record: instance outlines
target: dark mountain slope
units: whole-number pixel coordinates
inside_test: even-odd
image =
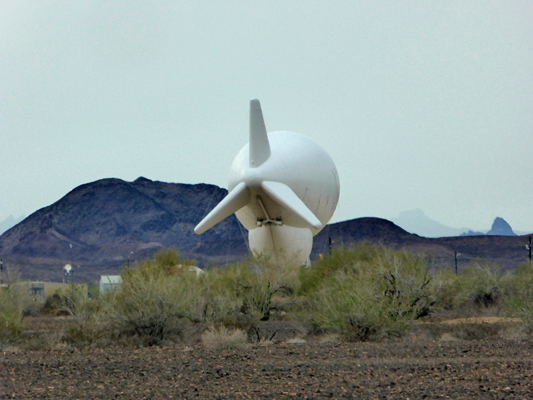
[[[79,186],[55,203],[39,210],[0,236],[0,256],[6,265],[21,265],[25,277],[35,279],[62,280],[62,266],[68,262],[73,264],[77,279],[96,280],[99,274],[114,273],[129,260],[133,261],[148,258],[161,247],[175,247],[183,258],[196,258],[200,265],[221,265],[243,259],[248,255],[247,233],[233,215],[202,235],[196,235],[193,230],[197,223],[227,194],[226,190],[213,185],[202,184],[190,185],[159,182],[141,178],[133,182],[127,182],[117,179],[105,179]],[[430,239],[411,234],[389,221],[378,218],[361,218],[327,225],[314,239],[312,259],[329,251],[329,237],[334,248],[365,240],[399,249],[404,248],[418,253],[431,254],[439,265],[453,267],[456,252],[460,253],[458,260],[460,269],[473,260],[482,259],[499,264],[505,269],[512,268],[525,261],[527,256],[527,237],[492,236],[450,237]]]
[[[76,262],[102,263],[122,261],[131,253],[133,258],[143,257],[161,247],[176,247],[184,257],[200,258],[202,262],[235,261],[235,252],[240,255],[248,250],[239,225],[234,215],[200,237],[193,232],[194,226],[228,193],[225,189],[203,184],[191,185],[154,182],[144,178],[140,178],[133,182],[127,182],[117,179],[105,179],[79,186],[54,204],[39,210],[0,236],[0,255],[39,258],[72,260]],[[228,255],[226,248],[233,249],[226,261],[220,254]]]
[[[524,245],[528,242],[528,236],[466,236],[435,238],[426,238],[411,234],[387,220],[376,218],[360,218],[329,225],[314,238],[313,254],[328,253],[328,238],[331,237],[333,248],[342,245],[347,245],[364,240],[398,249],[403,249],[433,257],[437,265],[452,268],[455,263],[455,252],[459,253],[458,260],[459,269],[466,267],[472,262],[484,260],[498,265],[505,270],[514,268],[518,265],[527,261],[527,250]]]

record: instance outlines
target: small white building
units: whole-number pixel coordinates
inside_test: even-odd
[[[115,289],[122,284],[122,279],[120,275],[102,275],[100,281],[100,294],[102,295]]]

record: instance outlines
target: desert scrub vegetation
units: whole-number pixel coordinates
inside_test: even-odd
[[[299,313],[301,318],[308,318],[321,332],[341,334],[345,339],[352,341],[375,340],[390,337],[400,337],[408,330],[410,321],[428,315],[436,302],[430,284],[432,280],[428,260],[404,251],[398,251],[369,244],[363,243],[354,247],[335,250],[332,255],[317,261],[315,265],[309,268],[302,268],[300,272],[301,286],[299,294],[307,299]]]
[[[26,310],[31,303],[31,297],[29,291],[25,288],[17,285],[13,285],[7,289],[0,288],[0,350],[12,345],[19,343],[23,338],[23,334],[25,326],[24,315]]]
[[[214,278],[218,281],[223,291],[236,300],[238,309],[232,311],[238,311],[234,317],[243,317],[251,323],[259,321],[268,321],[271,317],[271,312],[278,310],[273,301],[275,296],[284,296],[289,297],[293,295],[299,286],[298,268],[282,265],[277,265],[269,263],[268,259],[262,258],[256,261],[250,258],[244,262],[224,267],[216,270]]]
[[[214,350],[240,350],[245,349],[248,345],[247,335],[243,330],[237,329],[229,329],[223,326],[211,326],[203,332],[201,336],[201,342],[207,349]]]
[[[457,276],[452,270],[437,268],[432,259],[364,242],[354,246],[335,250],[309,267],[293,268],[270,263],[268,259],[251,259],[220,268],[213,268],[200,275],[188,271],[194,261],[181,260],[176,250],[162,250],[151,259],[121,270],[122,284],[113,291],[91,299],[75,285],[48,299],[45,309],[49,314],[67,316],[68,326],[62,339],[68,346],[107,346],[112,345],[147,346],[184,341],[196,343],[200,341],[208,348],[238,348],[246,335],[246,341],[258,343],[270,339],[263,328],[268,321],[274,321],[273,326],[284,320],[307,327],[312,326],[311,333],[335,335],[350,341],[367,341],[402,337],[411,330],[417,320],[441,321],[451,318],[498,315],[520,318],[533,330],[533,268],[529,263],[505,274],[489,263],[474,262]],[[14,287],[0,292],[0,346],[6,346],[19,340],[24,331],[24,310],[28,308],[28,302]]]
[[[271,312],[276,309],[273,299],[276,295],[290,296],[295,290],[299,281],[297,269],[274,266],[265,261],[248,261],[213,270],[198,276],[189,272],[190,261],[182,261],[174,249],[158,252],[152,260],[146,260],[130,268],[122,269],[122,283],[117,290],[88,302],[93,305],[94,314],[84,316],[81,321],[92,319],[89,326],[79,322],[70,336],[74,341],[77,337],[81,342],[88,342],[87,336],[81,333],[87,329],[90,338],[95,338],[97,343],[102,343],[102,335],[95,334],[102,331],[111,342],[141,345],[157,345],[167,342],[176,342],[203,330],[207,326],[216,326],[230,329],[235,332],[243,330],[248,333],[249,337],[259,339],[256,326],[259,321],[265,321],[271,318]],[[90,327],[99,327],[96,332]]]
[[[121,272],[122,284],[114,290],[96,297],[89,298],[75,285],[71,285],[67,291],[55,294],[47,299],[45,308],[49,314],[68,315],[70,322],[63,339],[71,346],[97,346],[120,345],[147,346],[179,341],[191,326],[202,321],[207,299],[202,292],[203,287],[195,275],[188,272],[188,266],[194,262],[181,260],[176,250],[171,249],[158,252],[153,259],[143,261],[132,268],[124,268]]]
[[[106,324],[106,320],[107,310],[112,306],[107,299],[95,298],[89,298],[79,285],[72,284],[67,291],[54,294],[47,302],[51,310],[57,314],[70,316],[70,323],[66,331],[64,339],[66,343],[80,346],[89,345],[98,345],[102,346],[108,344],[108,328]]]
[[[26,325],[24,319],[25,314],[32,304],[32,298],[30,293],[25,286],[21,285],[20,274],[20,270],[7,266],[4,277],[4,286],[0,288],[0,350],[21,342],[23,338],[24,329]]]
[[[519,317],[523,322],[524,327],[530,335],[533,331],[533,263],[525,263],[516,268],[513,274],[507,274],[504,279],[505,297],[502,308],[505,315],[511,317]]]
[[[458,301],[470,303],[475,305],[487,307],[500,305],[503,299],[504,293],[504,289],[502,286],[502,281],[503,275],[496,266],[486,263],[477,262],[465,269],[462,273],[458,281],[459,291]]]
[[[199,279],[195,275],[188,272],[189,261],[182,261],[175,250],[171,249],[158,252],[152,260],[146,260],[131,268],[126,268],[121,271],[122,283],[118,289],[101,297],[99,301],[103,303],[99,310],[101,323],[112,340],[121,343],[130,343],[138,345],[158,345],[168,341],[177,341],[181,339],[186,331],[192,324],[202,322],[204,311],[206,307],[206,297],[202,295],[203,289]]]
[[[457,275],[450,270],[438,269],[433,276],[432,286],[435,296],[436,309],[444,312],[440,313],[445,316],[455,317],[494,316],[503,315],[507,304],[518,294],[516,288],[521,287],[520,280],[525,279],[527,274],[520,276],[520,269],[503,273],[498,266],[477,259]]]

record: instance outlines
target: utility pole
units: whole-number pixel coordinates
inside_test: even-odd
[[[531,264],[531,236],[529,236],[529,244],[526,246],[529,250],[529,261]]]
[[[454,251],[455,255],[455,273],[457,276],[458,272],[458,256],[461,254],[456,252],[458,251]]]
[[[69,243],[70,249],[70,255],[71,261],[70,259],[71,263],[70,263],[72,267],[73,265],[73,247],[71,243]]]
[[[130,257],[134,252],[132,251],[128,254],[127,259],[127,267],[129,270],[130,266]]]
[[[2,280],[3,278],[3,261],[4,260],[0,259],[0,286],[3,282]]]

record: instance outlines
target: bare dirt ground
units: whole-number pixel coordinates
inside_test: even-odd
[[[307,343],[287,343],[283,337],[280,343],[250,346],[240,350],[208,350],[201,344],[143,348],[68,349],[41,351],[12,351],[0,353],[0,399],[161,399],[168,398],[241,399],[273,399],[294,398],[313,399],[336,398],[385,399],[435,399],[439,398],[462,399],[533,399],[533,340],[431,340],[427,333],[416,329],[412,336],[402,341],[386,341],[379,343],[362,343],[320,342],[319,338],[310,338]]]
[[[292,398],[316,399],[329,398],[396,399],[442,398],[463,399],[533,399],[533,362],[531,342],[490,341],[448,341],[429,344],[393,342],[381,343],[319,344],[276,344],[265,346],[254,346],[244,350],[215,352],[206,350],[201,346],[156,347],[137,349],[120,348],[2,353],[0,361],[0,398],[31,399],[106,399],[115,398],[138,399],[187,398],[226,399],[269,399]]]

